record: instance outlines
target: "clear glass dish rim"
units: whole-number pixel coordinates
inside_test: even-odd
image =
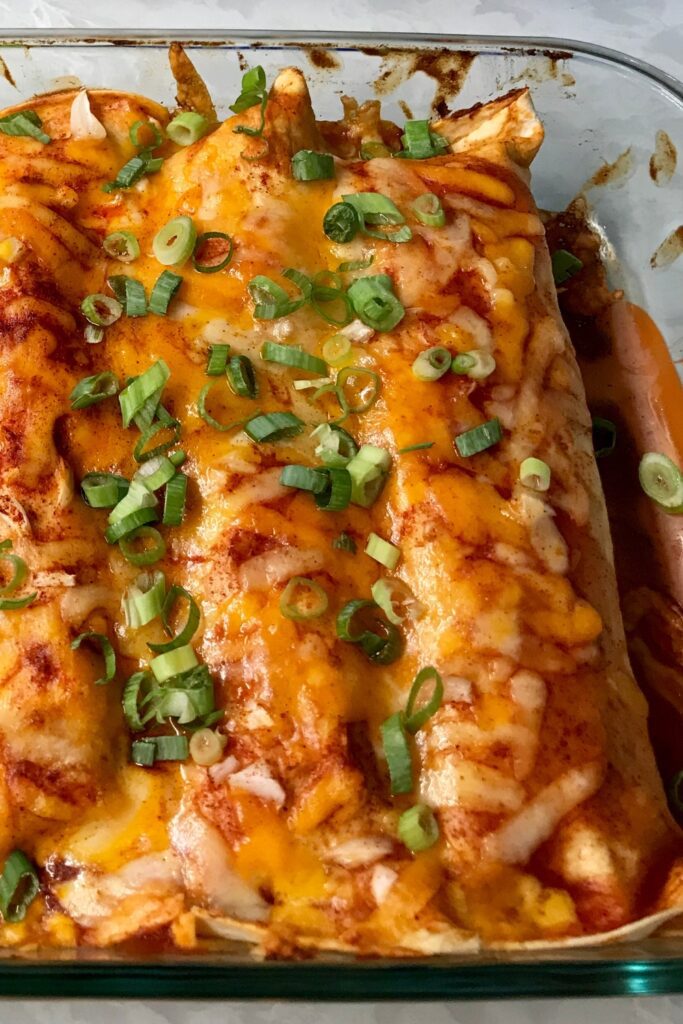
[[[210,30],[176,29],[161,33],[156,30],[124,28],[116,29],[60,28],[47,32],[41,28],[5,28],[0,31],[0,45],[34,46],[60,44],[65,45],[124,45],[161,46],[175,40],[194,46],[209,46],[239,44],[246,45],[257,41],[265,45],[279,43],[286,49],[297,45],[324,44],[339,48],[347,44],[351,50],[374,44],[404,48],[449,47],[459,50],[472,50],[541,55],[546,51],[558,57],[563,53],[591,58],[618,66],[646,77],[668,90],[683,103],[683,82],[667,72],[637,57],[600,45],[579,40],[553,37],[448,34],[355,32],[279,30],[214,29]]]
[[[571,997],[683,993],[683,951],[672,956],[670,945],[660,956],[655,948],[638,948],[637,956],[625,946],[623,959],[613,955],[618,947],[539,952],[532,960],[528,955],[436,956],[426,959],[311,960],[307,961],[248,961],[241,955],[192,954],[142,958],[116,955],[106,959],[93,950],[41,959],[0,955],[0,997],[60,997],[215,999],[280,999],[324,1001],[480,999],[534,997]],[[652,81],[669,93],[683,109],[683,82],[667,72],[626,53],[579,40],[549,37],[447,34],[225,29],[204,30],[98,29],[85,28],[46,29],[8,28],[0,29],[0,46],[36,47],[57,45],[100,46],[163,46],[175,40],[191,46],[247,48],[256,42],[271,48],[318,45],[354,49],[375,45],[405,49],[439,48],[497,54],[586,58],[621,68]]]

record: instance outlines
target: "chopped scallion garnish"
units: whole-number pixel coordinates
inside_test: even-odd
[[[420,381],[431,382],[440,379],[451,368],[451,355],[447,348],[436,346],[423,351],[417,356],[412,365],[412,372]]]
[[[182,277],[166,269],[157,279],[152,289],[149,301],[148,311],[158,315],[166,315],[171,301],[175,296],[183,281]]]
[[[432,193],[425,193],[416,198],[411,204],[411,208],[415,216],[420,223],[426,226],[433,227],[444,227],[446,220],[445,213],[439,197]]]
[[[209,128],[209,121],[202,115],[193,111],[186,111],[178,114],[168,124],[166,130],[168,137],[179,146],[185,147],[195,143],[206,134]]]
[[[683,474],[678,466],[664,454],[657,452],[648,452],[643,455],[640,461],[638,473],[641,486],[646,495],[665,511],[672,514],[683,514]]]
[[[107,255],[121,262],[127,263],[136,260],[140,255],[140,246],[138,241],[134,235],[128,231],[121,230],[112,233],[106,236],[103,242],[103,248]]]
[[[372,531],[368,537],[367,543],[365,549],[365,553],[388,569],[393,570],[399,562],[401,556],[401,552],[399,548],[382,538]]]
[[[83,409],[99,403],[117,394],[118,388],[118,381],[113,371],[105,371],[96,375],[84,378],[75,386],[69,396],[72,409]]]
[[[475,427],[456,436],[454,441],[457,452],[461,457],[465,458],[486,450],[500,442],[503,436],[501,424],[497,417]]]
[[[169,641],[162,643],[148,643],[148,647],[156,653],[164,653],[188,645],[197,629],[200,621],[200,611],[196,602],[186,589],[178,585],[173,585],[166,596],[161,611],[162,620],[166,634],[171,635],[170,621],[175,604],[182,599],[186,600],[188,604],[187,618],[182,628]]]
[[[183,473],[177,472],[166,485],[162,521],[163,525],[170,526],[180,526],[184,517],[185,509],[188,477]]]
[[[285,412],[273,412],[275,413],[260,414],[249,419],[244,426],[245,431],[252,440],[259,443],[270,442],[297,435],[303,430],[304,424],[302,420],[293,413]]]
[[[293,155],[291,162],[293,178],[297,181],[309,181],[333,179],[335,175],[334,157],[327,153],[320,153],[310,150],[301,150]]]
[[[390,777],[390,788],[392,795],[407,793],[411,792],[413,785],[412,758],[402,713],[396,712],[383,722],[380,727],[380,731],[384,753],[386,758]]]
[[[193,267],[198,273],[211,274],[219,272],[230,263],[233,253],[233,242],[231,236],[224,232],[216,231],[209,231],[201,234],[197,237],[192,258]]]
[[[95,685],[102,685],[108,683],[114,678],[116,671],[116,656],[112,645],[107,636],[96,632],[84,632],[74,639],[71,645],[71,649],[78,649],[84,641],[91,642],[96,642],[100,646],[102,655],[104,659],[105,671],[103,676],[95,680]]]
[[[5,860],[0,878],[0,909],[4,922],[8,924],[20,922],[24,920],[29,907],[40,891],[40,884],[37,871],[34,865],[22,851],[14,849]],[[0,131],[3,123],[0,122]]]
[[[522,461],[519,471],[519,479],[522,485],[530,489],[538,491],[547,491],[550,485],[551,477],[551,470],[547,463],[535,457],[528,457]]]
[[[176,216],[158,231],[153,240],[152,246],[154,255],[158,262],[165,266],[174,266],[182,264],[193,254],[198,233],[190,216]]]
[[[305,577],[297,577],[290,578],[280,598],[280,609],[284,617],[294,620],[302,621],[320,617],[327,610],[329,602],[328,595],[322,586],[315,581]]]
[[[572,254],[566,250],[561,249],[554,252],[551,258],[553,277],[556,285],[563,284],[577,273],[583,268],[583,262]]]
[[[259,104],[261,105],[260,118],[260,126],[254,129],[241,124],[232,130],[236,133],[240,133],[255,137],[262,136],[265,125],[265,113],[268,99],[265,70],[259,65],[248,70],[242,77],[241,92],[234,104],[230,105],[230,110],[237,114]]]
[[[137,567],[152,565],[164,557],[166,550],[165,541],[157,529],[144,523],[121,535],[119,539],[119,549],[126,560]],[[137,513],[134,513],[126,519],[131,521],[134,516],[140,517],[142,513],[151,511],[144,509]],[[151,546],[138,547],[140,541],[151,542]]]
[[[226,370],[230,349],[229,344],[215,344],[210,347],[209,353],[209,357],[205,371],[208,376],[221,376]]]
[[[430,848],[439,840],[439,827],[433,812],[426,804],[417,804],[401,814],[398,824],[398,833],[401,840],[411,852],[418,853]]]
[[[346,293],[356,314],[363,323],[376,330],[384,332],[392,330],[404,317],[405,309],[394,293],[392,279],[388,275],[380,274],[360,278],[353,282]]]
[[[29,137],[44,144],[51,143],[51,137],[42,130],[42,120],[34,110],[24,110],[0,118],[0,133],[10,136],[19,137]]]

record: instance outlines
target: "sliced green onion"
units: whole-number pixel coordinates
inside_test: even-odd
[[[144,287],[142,283],[134,278],[130,277],[126,277],[125,282],[125,311],[127,316],[132,317],[138,317],[147,315],[147,299]]]
[[[197,400],[197,410],[202,419],[210,426],[214,429],[220,432],[227,432],[243,425],[245,419],[233,420],[226,424],[221,423],[207,410],[206,405],[209,394],[216,382],[210,381],[202,387]]]
[[[249,357],[242,355],[237,355],[230,358],[227,368],[227,377],[229,385],[234,393],[242,397],[255,398],[259,392],[253,365]]]
[[[436,346],[422,352],[417,356],[412,365],[412,372],[419,380],[427,382],[439,380],[451,368],[451,354],[446,348]]]
[[[381,724],[380,731],[384,753],[386,758],[390,777],[390,790],[392,795],[412,792],[413,784],[413,769],[411,752],[401,712],[396,712]]]
[[[451,366],[452,372],[461,375],[465,375],[472,379],[477,380],[485,379],[493,373],[496,368],[495,358],[488,352],[484,350],[474,350],[456,355],[453,359]]]
[[[449,143],[445,138],[430,130],[428,120],[407,120],[404,127],[404,134],[400,137],[404,148],[399,155],[404,158],[415,159],[425,159],[442,154],[449,149]]]
[[[141,573],[126,592],[122,601],[125,621],[128,627],[137,629],[151,622],[161,614],[166,594],[166,584],[164,572],[159,571]]]
[[[135,740],[131,745],[131,761],[141,767],[150,767],[154,765],[156,747],[155,740],[153,739]]]
[[[371,587],[372,596],[392,624],[399,625],[405,620],[406,616],[412,620],[420,619],[425,611],[424,607],[415,597],[409,587],[400,579],[394,578],[392,579],[378,579]]]
[[[315,581],[305,577],[296,576],[290,579],[280,598],[280,611],[286,618],[298,621],[307,620],[320,617],[328,608],[329,600],[326,591]]]
[[[155,737],[155,761],[173,761],[186,760],[189,755],[189,742],[187,737],[183,735],[166,735]]]
[[[113,508],[126,495],[129,488],[129,481],[123,477],[114,474],[104,473],[89,473],[81,480],[81,491],[85,502],[92,508]]]
[[[406,454],[417,451],[428,449],[434,446],[435,442],[430,441],[428,442],[421,442],[398,449],[398,454]]]
[[[140,246],[138,241],[134,235],[130,232],[121,230],[112,233],[106,236],[103,242],[103,249],[109,256],[121,262],[127,263],[136,260],[140,255]]]
[[[200,619],[200,611],[196,602],[186,589],[178,585],[173,585],[166,596],[161,611],[162,620],[166,633],[171,635],[170,619],[176,602],[184,598],[188,603],[187,618],[183,627],[169,641],[162,643],[148,643],[148,648],[157,653],[165,653],[189,644],[199,625]]]
[[[125,718],[132,731],[141,731],[145,725],[142,719],[140,710],[141,698],[146,698],[153,685],[151,674],[147,671],[138,671],[128,679],[123,690],[122,703]]]
[[[316,493],[315,498],[317,507],[327,511],[340,511],[348,507],[351,499],[352,489],[351,477],[345,468],[328,468],[322,471],[326,481],[325,489]]]
[[[353,282],[347,292],[349,299],[356,314],[362,322],[378,331],[384,332],[392,330],[404,317],[405,309],[393,291],[393,282],[389,276],[381,274],[360,278]]]
[[[164,136],[160,127],[154,121],[138,119],[132,124],[129,130],[129,137],[131,142],[136,148],[153,149],[161,146],[164,140]],[[143,141],[140,137],[141,132],[151,134],[151,138],[147,142]]]
[[[456,436],[454,441],[457,452],[462,457],[468,457],[488,449],[501,441],[503,434],[500,422],[497,417],[475,427]]]
[[[435,227],[443,227],[446,222],[445,212],[438,196],[432,193],[425,193],[416,198],[411,204],[411,208],[415,216],[419,222],[426,226]]]
[[[203,233],[197,237],[192,258],[193,267],[198,273],[211,274],[219,272],[230,263],[233,253],[233,240],[227,233],[218,231],[211,231]],[[206,252],[201,254],[205,248]]]
[[[220,376],[226,371],[227,363],[231,347],[227,344],[215,344],[210,347],[208,363],[205,371],[208,376]]]
[[[105,672],[103,676],[95,680],[95,685],[102,685],[108,683],[114,678],[116,671],[116,656],[112,645],[107,636],[96,632],[83,632],[71,642],[71,649],[78,649],[84,641],[95,641],[100,645],[102,655],[104,659]]]
[[[365,549],[365,553],[378,562],[390,570],[393,570],[399,562],[401,555],[401,550],[397,547],[379,536],[372,531],[368,537],[367,543]]]
[[[10,136],[19,137],[30,137],[46,145],[51,141],[51,137],[42,131],[42,121],[38,114],[31,109],[0,117],[0,133]]]
[[[301,150],[294,154],[291,161],[292,173],[295,180],[302,181],[307,181],[333,179],[335,175],[335,167],[332,155],[325,153],[320,153],[310,150]]]
[[[174,297],[181,285],[183,280],[181,276],[165,270],[157,279],[154,285],[150,296],[148,310],[157,315],[166,315],[171,301]]]
[[[292,385],[296,391],[300,391],[316,389],[319,394],[320,392],[320,387],[327,385],[334,385],[334,381],[332,377],[323,377],[325,378],[307,379],[295,379],[292,381]]]
[[[370,409],[378,399],[381,389],[381,379],[379,374],[365,367],[357,366],[345,366],[339,371],[336,381],[337,392],[341,408],[345,414],[358,414],[363,413]],[[360,400],[354,405],[349,402],[345,389],[346,385],[350,380],[367,377],[370,384],[365,386],[369,389],[367,396],[359,396]]]
[[[222,759],[227,737],[220,735],[213,730],[203,727],[193,734],[189,742],[189,753],[195,763],[203,767],[209,767]]]
[[[326,213],[323,220],[323,232],[331,240],[338,243],[345,243],[351,241],[361,229],[362,220],[356,208],[345,202],[333,204]]]
[[[146,461],[142,464],[133,477],[133,481],[138,481],[144,484],[149,491],[154,491],[166,484],[174,475],[176,471],[176,467],[170,459],[163,455],[158,455],[153,458]]]
[[[136,461],[141,463],[154,459],[177,443],[181,432],[181,426],[179,421],[171,418],[170,422],[160,421],[153,423],[150,427],[143,431],[134,448],[133,454]],[[157,444],[151,449],[146,448],[149,441],[161,432],[169,429],[173,435],[166,440]]]
[[[275,441],[298,435],[303,430],[304,424],[302,420],[293,413],[285,412],[273,412],[275,413],[260,414],[248,420],[244,426],[245,431],[252,440],[258,443]]]
[[[207,718],[216,721],[213,682],[206,665],[198,665],[177,675],[171,676],[152,690],[146,699],[146,703],[150,705],[150,709],[145,716],[145,722],[154,718],[161,724],[168,718],[176,718],[179,724],[184,725],[200,720],[202,725],[208,724]],[[176,651],[159,657],[171,659]]]
[[[28,858],[21,850],[15,849],[9,855],[5,861],[0,879],[0,909],[3,919],[6,923],[16,923],[24,920],[29,907],[40,891],[40,884],[36,868]],[[3,124],[0,120],[0,132],[3,128]],[[47,142],[50,138],[46,136]]]
[[[166,484],[162,522],[165,526],[180,526],[184,518],[188,477],[184,474],[179,472]]]
[[[172,453],[168,457],[172,464],[177,468],[183,465],[187,458],[186,454],[182,449],[178,449],[178,450]]]
[[[648,452],[643,455],[640,461],[638,473],[641,486],[646,495],[652,499],[660,508],[669,513],[678,514],[683,513],[683,475],[677,465],[664,454],[656,452]]]
[[[115,524],[133,512],[143,508],[154,508],[157,504],[157,499],[145,485],[139,479],[131,482],[125,495],[109,513],[108,520],[109,524]]]
[[[387,665],[393,663],[400,655],[402,648],[402,636],[394,625],[387,622],[377,614],[378,608],[374,601],[356,599],[347,603],[338,614],[336,622],[337,637],[347,642],[357,644],[371,661],[377,664]],[[364,613],[359,628],[354,628],[354,620],[360,613]]]
[[[605,418],[594,416],[592,419],[592,437],[593,447],[596,458],[600,458],[608,456],[613,452],[616,446],[617,436],[617,429],[615,424],[610,420]]]
[[[441,676],[434,667],[428,666],[418,672],[412,685],[407,702],[405,714],[405,728],[409,733],[414,734],[437,712],[443,699],[443,684]],[[422,691],[431,681],[433,684],[431,694],[428,701],[415,710]]]
[[[556,285],[563,284],[584,267],[582,261],[566,250],[560,249],[553,253],[551,259],[553,277]]]
[[[338,273],[345,273],[369,268],[374,263],[374,253],[365,258],[356,260],[341,262],[338,268]]]
[[[122,414],[123,426],[127,428],[146,403],[148,399],[164,387],[170,376],[170,371],[164,360],[159,359],[142,374],[129,383],[119,394],[119,402]]]
[[[258,128],[254,129],[241,125],[232,130],[236,133],[246,134],[253,137],[261,137],[265,126],[265,113],[267,102],[266,76],[263,67],[259,65],[250,69],[243,75],[241,92],[234,104],[228,108],[235,113],[240,113],[256,105],[261,104],[261,120]]]
[[[98,327],[108,327],[121,317],[123,310],[121,303],[115,299],[100,293],[94,293],[87,296],[81,303],[81,310],[88,321]]]
[[[377,607],[374,601],[363,599],[355,599],[346,603],[338,614],[336,622],[336,631],[339,638],[347,642],[354,643],[359,643],[362,639],[366,632],[362,627],[359,632],[354,630],[354,619],[361,612],[366,609],[371,609]]]
[[[376,158],[389,157],[392,155],[389,147],[382,142],[372,140],[361,144],[359,153],[361,160],[368,160]]]
[[[30,605],[36,600],[38,595],[34,592],[21,598],[0,598],[0,611],[7,611],[20,610]]]
[[[348,357],[352,349],[352,345],[350,339],[345,335],[341,334],[337,334],[325,341],[322,347],[322,356],[326,363],[335,367],[341,365]]]
[[[81,409],[89,407],[116,395],[118,388],[118,381],[114,373],[109,370],[96,375],[84,378],[74,387],[70,395],[70,401],[73,409]]]
[[[398,833],[401,840],[411,852],[418,853],[430,848],[436,843],[439,837],[439,827],[433,812],[426,804],[417,804],[401,814],[398,823]]]
[[[254,303],[253,315],[255,319],[277,319],[289,315],[299,309],[307,301],[308,295],[303,291],[299,299],[291,299],[290,295],[279,285],[271,279],[263,275],[258,275],[251,279],[248,285],[248,291]],[[290,272],[289,277],[302,291],[299,283]],[[301,275],[302,280],[309,280]],[[287,277],[287,271],[282,275]]]
[[[196,229],[192,220],[189,216],[178,216],[169,221],[165,226],[158,231],[154,238],[152,245],[154,255],[158,262],[165,266],[174,266],[184,263],[194,251],[197,235]]]
[[[519,471],[519,478],[522,485],[531,489],[538,491],[548,491],[551,479],[551,470],[547,463],[535,457],[528,457],[522,461]]]
[[[355,540],[347,532],[341,532],[332,542],[332,547],[337,550],[345,551],[350,553],[355,554],[357,550],[357,546]]]
[[[166,550],[166,544],[158,529],[144,524],[122,535],[119,540],[119,547],[122,554],[127,561],[138,567],[152,565],[164,557]],[[133,545],[140,541],[152,541],[152,546],[137,550]],[[141,513],[150,510],[141,510],[141,512],[133,514],[126,519],[132,520],[134,515],[140,517]]]
[[[90,323],[88,323],[85,328],[84,333],[84,338],[87,344],[98,344],[102,342],[104,338],[104,328],[96,326]]]
[[[358,214],[361,222],[361,229],[365,235],[383,240],[400,243],[409,241],[412,237],[412,231],[405,223],[405,218],[393,201],[383,194],[374,192],[362,192],[343,196],[343,201],[354,208]],[[375,226],[386,225],[394,228],[398,226],[398,230],[384,231],[377,231]]]
[[[359,645],[369,659],[375,664],[386,665],[394,663],[401,655],[403,648],[403,640],[402,635],[396,626],[381,619],[377,619],[376,625],[380,632],[369,631],[359,640]]]
[[[13,542],[8,539],[0,543],[0,560],[7,561],[12,565],[13,573],[9,581],[4,585],[0,587],[0,595],[8,595],[14,592],[23,582],[26,578],[28,573],[28,569],[25,561],[18,555],[11,553]]]
[[[157,517],[155,509],[150,507],[142,507],[133,512],[109,526],[105,532],[104,536],[107,543],[112,544],[127,536],[135,531],[140,527],[155,521]]]
[[[315,312],[327,322],[335,326],[345,327],[353,318],[351,304],[343,285],[331,286],[320,283],[320,279],[324,277],[338,277],[333,272],[323,271],[314,280],[310,303]]]
[[[283,467],[280,474],[279,481],[281,485],[308,491],[314,494],[324,491],[327,485],[327,480],[324,472],[301,465],[292,464]]]
[[[354,438],[337,424],[322,423],[310,435],[319,439],[314,453],[326,466],[334,468],[345,468],[349,462],[358,452],[358,446]]]
[[[352,479],[352,503],[366,508],[371,506],[379,495],[384,485],[391,463],[391,457],[385,449],[370,445],[363,445],[346,467]]]
[[[106,183],[102,186],[102,191],[109,193],[121,189],[126,189],[131,187],[147,174],[158,171],[163,163],[163,159],[152,157],[150,148],[145,148],[127,162],[117,173],[116,177],[113,181]]]
[[[175,116],[166,127],[167,136],[176,144],[183,147],[193,144],[203,137],[209,129],[209,121],[200,114],[193,111],[186,111]]]
[[[309,354],[299,347],[291,346],[268,341],[262,345],[261,356],[263,360],[280,364],[289,367],[295,367],[306,371],[323,375],[327,373],[327,364],[320,358]]]
[[[199,664],[195,651],[190,645],[186,645],[161,653],[150,661],[149,666],[157,682],[162,683],[173,676],[181,674],[194,668]]]
[[[131,760],[136,764],[142,767],[150,767],[158,761],[185,761],[189,755],[189,741],[185,735],[164,735],[142,740],[134,741],[131,746]]]
[[[8,539],[0,543],[0,559],[11,563],[13,572],[9,581],[0,588],[0,595],[11,595],[23,583],[28,573],[28,569],[24,560],[19,556],[11,553],[12,541]],[[20,598],[15,598],[4,596],[0,598],[0,611],[20,610],[31,604],[37,597],[37,593],[33,593]]]

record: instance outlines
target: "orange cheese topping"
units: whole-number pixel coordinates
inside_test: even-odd
[[[545,430],[546,407],[567,398],[549,379],[570,380],[574,362],[546,284],[547,256],[528,192],[503,155],[498,163],[450,155],[424,161],[337,161],[336,181],[293,183],[288,163],[294,149],[321,147],[305,91],[291,75],[269,101],[267,156],[249,161],[233,118],[184,151],[165,142],[163,167],[131,189],[105,194],[101,187],[133,153],[127,130],[141,116],[167,123],[166,111],[146,99],[92,92],[91,107],[108,131],[103,142],[68,138],[69,95],[33,102],[54,140],[49,146],[0,135],[0,259],[11,237],[23,247],[0,281],[1,511],[14,546],[32,568],[39,600],[21,613],[0,613],[1,851],[19,845],[63,883],[66,918],[31,910],[25,937],[56,944],[69,942],[69,922],[76,922],[79,940],[106,944],[127,934],[111,924],[133,890],[150,898],[150,920],[193,942],[180,914],[193,906],[269,925],[285,945],[318,936],[361,951],[418,948],[417,942],[457,942],[468,929],[488,939],[570,935],[597,927],[589,916],[578,919],[569,887],[548,887],[523,864],[592,793],[562,773],[589,760],[564,749],[600,713],[601,617],[572,582],[570,541],[584,525],[571,515],[590,486],[592,460],[568,458],[561,434]],[[196,597],[203,614],[193,645],[212,673],[226,747],[221,765],[141,768],[127,764],[130,736],[119,706],[121,678],[149,664],[148,643],[164,639],[159,620],[137,631],[126,625],[119,601],[139,571],[103,540],[106,514],[89,508],[57,475],[67,467],[76,485],[88,471],[133,475],[136,430],[124,430],[115,399],[73,412],[68,395],[79,378],[109,370],[123,383],[162,358],[171,371],[162,402],[181,423],[189,492],[184,524],[164,531],[167,553],[155,568]],[[334,399],[292,389],[296,372],[261,361],[261,344],[273,337],[317,355],[334,330],[308,306],[278,322],[255,320],[247,284],[259,273],[280,281],[287,266],[311,275],[371,254],[372,266],[344,277],[387,273],[407,312],[397,329],[353,344],[350,360],[380,375],[381,397],[368,411],[343,422],[359,443],[382,446],[393,458],[387,485],[373,506],[321,512],[309,496],[279,486],[279,469],[287,463],[317,464],[311,429],[338,414]],[[214,275],[174,266],[183,282],[167,316],[120,317],[99,345],[86,346],[78,303],[116,273],[132,274],[150,292],[162,269],[153,253],[154,235],[180,213],[200,231],[227,231],[236,246],[229,267]],[[403,655],[390,666],[372,664],[358,647],[337,639],[334,617],[349,599],[368,598],[374,581],[389,574],[363,552],[372,531],[401,548],[396,575],[424,610],[401,624]],[[327,239],[321,227],[326,210],[348,192],[382,191],[404,210],[428,189],[439,193],[448,217],[443,230],[412,223],[413,240],[402,246],[364,236],[345,246]],[[254,361],[259,398],[239,398],[217,377],[208,406],[220,423],[241,420],[256,412],[292,410],[306,425],[298,437],[257,446],[240,430],[216,433],[197,408],[210,346],[221,342]],[[413,748],[413,796],[390,797],[380,724],[404,705],[417,670],[436,666],[446,682],[444,702]],[[419,382],[410,369],[418,354],[434,344],[459,352],[486,349],[496,360],[494,375],[479,382],[449,373],[440,382]],[[420,798],[432,805],[440,826],[439,844],[413,858],[397,838],[398,814]],[[292,621],[281,614],[280,597],[289,578],[313,578],[329,594],[329,610],[313,621]],[[119,666],[118,682],[95,688],[99,656],[68,643],[97,619],[115,643]],[[518,480],[519,463],[530,454],[549,462],[554,488],[530,509]],[[495,416],[502,422],[503,442],[471,458],[459,457],[452,438]],[[114,229],[134,232],[142,255],[126,267],[104,256],[100,240]],[[494,863],[482,875],[471,866],[487,854],[486,836],[500,851],[529,846],[519,869]],[[522,814],[537,799],[549,832],[531,841]],[[553,697],[569,681],[583,695],[573,708]],[[579,416],[571,425],[585,450],[589,426],[578,394]],[[341,531],[356,539],[357,555],[332,548]],[[398,450],[428,441],[431,448],[401,455]],[[598,826],[593,839],[606,850],[609,839]],[[201,819],[201,843],[188,831]],[[0,940],[19,941],[8,924]],[[97,901],[87,886],[100,877]],[[512,924],[508,906],[523,908]]]

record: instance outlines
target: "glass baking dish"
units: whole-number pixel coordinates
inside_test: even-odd
[[[380,96],[386,117],[424,116],[432,106],[466,107],[527,83],[546,129],[546,140],[533,167],[534,194],[541,208],[560,210],[582,189],[589,199],[613,286],[623,288],[630,300],[645,308],[661,330],[680,369],[683,356],[683,329],[680,314],[680,267],[673,262],[654,268],[650,259],[665,238],[678,229],[683,207],[683,175],[675,175],[665,187],[657,187],[649,174],[656,132],[666,132],[675,147],[683,152],[683,85],[663,72],[627,56],[587,44],[550,39],[262,32],[103,33],[55,32],[45,37],[39,31],[9,30],[0,35],[0,109],[36,93],[82,84],[137,91],[173,107],[176,88],[166,60],[170,39],[180,39],[208,85],[220,114],[238,94],[243,65],[262,63],[270,80],[279,67],[292,63],[306,71],[318,117],[339,117],[343,92],[361,99]],[[52,996],[286,998],[325,1000],[474,998],[665,993],[683,991],[683,939],[657,937],[622,945],[569,950],[434,957],[428,960],[353,960],[324,955],[300,962],[256,962],[239,947],[204,954],[136,956],[89,951],[0,957],[0,996]]]

